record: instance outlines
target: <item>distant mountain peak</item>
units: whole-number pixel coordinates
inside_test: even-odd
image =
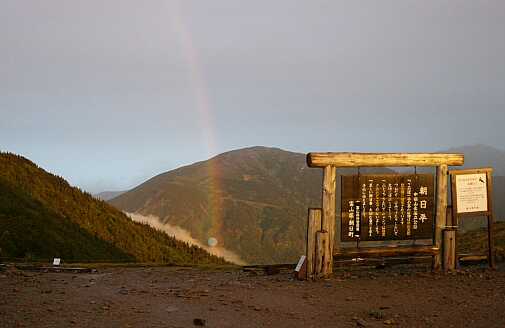
[[[499,153],[503,153],[505,156],[505,151],[501,150],[496,147],[485,144],[479,143],[478,144],[464,145],[455,147],[451,147],[447,150],[450,151],[455,151],[453,150],[460,151],[487,151]]]

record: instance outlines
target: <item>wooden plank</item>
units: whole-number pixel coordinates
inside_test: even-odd
[[[26,265],[15,265],[16,269],[24,270],[28,271],[49,272],[53,272],[60,273],[58,272],[77,273],[94,273],[98,270],[91,268],[70,267],[52,266],[48,266]]]
[[[330,263],[332,263],[331,257],[328,256],[329,240],[329,233],[326,231],[318,231],[316,234],[316,251],[315,266],[313,278],[319,278],[328,276],[329,272],[328,273]]]
[[[443,233],[443,265],[444,271],[454,271],[456,268],[456,252],[455,254],[456,246],[456,230],[451,228],[449,229],[445,229]]]
[[[316,249],[316,232],[321,230],[321,209],[311,208],[308,211],[307,239],[306,253],[307,259],[306,258],[307,268],[307,274],[306,279],[312,279],[314,273],[314,269]]]
[[[429,255],[419,256],[415,256],[411,257],[407,255],[408,256],[402,256],[383,258],[362,258],[358,261],[350,258],[337,260],[333,263],[335,267],[351,267],[382,266],[389,266],[405,264],[431,264],[432,258],[431,254]],[[486,259],[486,257],[483,258]]]
[[[396,246],[394,247],[380,247],[382,248],[375,247],[353,248],[343,248],[338,252],[333,255],[333,259],[356,258],[386,257],[397,256],[424,255],[436,255],[440,253],[440,249],[432,246]]]
[[[459,257],[458,255],[459,261],[460,262],[480,262],[489,260],[487,255],[460,255]]]
[[[331,255],[335,247],[338,249],[340,245],[340,241],[335,245],[336,198],[336,170],[334,166],[325,166],[323,174],[322,214],[322,230],[327,231],[329,235],[328,234],[329,241],[327,258],[331,257]],[[328,273],[332,273],[332,261],[329,261]]]
[[[453,166],[460,166],[464,164],[464,155],[452,153],[406,153],[357,153],[341,152],[337,153],[329,152],[325,153],[315,152],[307,153],[307,163],[309,167],[324,167],[331,165],[338,167],[388,167],[411,166],[438,166],[442,165]]]
[[[431,263],[432,258],[431,253],[423,256],[408,257],[408,256],[401,256],[385,258],[374,258],[372,257],[368,258],[364,257],[363,259],[358,261],[354,260],[350,257],[343,259],[336,259],[334,262],[334,266],[340,267],[365,266],[373,266],[385,264],[387,265],[408,264],[418,264]],[[297,265],[296,263],[284,263],[286,264],[263,265],[252,265],[242,266],[242,272],[249,272],[257,274],[268,274],[268,272],[289,273],[293,271]],[[482,256],[472,257],[483,261],[487,261],[487,255]],[[0,268],[6,265],[0,264]]]
[[[248,265],[242,266],[242,270],[245,271],[265,270],[271,268],[279,270],[289,271],[293,271],[295,268],[297,264],[295,263],[282,263],[284,264],[279,264],[259,265]]]
[[[451,169],[450,173],[451,175],[464,174],[470,174],[487,173],[491,173],[493,172],[493,168],[489,167],[484,167],[484,168],[464,169]]]
[[[447,200],[448,194],[447,186],[448,180],[448,168],[445,164],[437,167],[437,179],[436,222],[434,240],[434,246],[439,249],[442,247],[443,237],[443,229],[445,229],[446,223]],[[432,269],[435,271],[439,271],[442,266],[442,259],[440,254],[436,254],[433,259]]]

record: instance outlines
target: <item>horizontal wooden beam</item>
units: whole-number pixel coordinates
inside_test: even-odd
[[[340,252],[332,254],[334,259],[355,258],[385,257],[396,256],[423,255],[435,255],[439,254],[440,250],[439,248],[431,246],[396,246],[394,247],[386,247],[378,248],[374,247],[362,248],[344,248],[340,250]]]
[[[447,153],[347,153],[334,153],[330,152],[324,153],[313,152],[307,154],[307,163],[309,167],[325,167],[329,165],[340,167],[389,167],[412,166],[437,166],[441,165],[456,166],[460,166],[464,164],[464,155],[455,153],[451,154]]]
[[[460,262],[480,262],[489,260],[487,255],[459,255],[458,258]]]
[[[489,167],[484,167],[486,168],[465,169],[451,170],[449,172],[450,175],[469,174],[489,173],[493,174],[493,168]]]
[[[405,256],[399,257],[377,258],[364,258],[358,261],[351,259],[338,259],[334,260],[334,267],[349,267],[372,266],[392,265],[405,264],[426,264],[431,263],[432,259],[431,254],[426,256]]]

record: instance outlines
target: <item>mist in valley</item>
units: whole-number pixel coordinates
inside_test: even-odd
[[[164,232],[170,236],[172,236],[179,240],[198,247],[202,248],[211,254],[217,256],[224,258],[225,260],[238,265],[246,265],[247,263],[240,258],[241,257],[229,250],[217,245],[213,246],[203,244],[191,236],[190,232],[178,226],[167,224],[169,223],[162,223],[159,217],[152,215],[145,216],[141,214],[125,212],[132,220],[138,222],[146,224],[154,228]],[[209,242],[209,244],[214,244],[215,238],[210,238],[214,242]]]

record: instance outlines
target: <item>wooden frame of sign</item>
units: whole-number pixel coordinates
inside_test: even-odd
[[[446,219],[448,188],[448,166],[460,166],[464,164],[464,154],[418,153],[308,153],[307,158],[307,164],[310,168],[323,168],[322,199],[322,209],[309,209],[308,217],[307,242],[307,279],[315,279],[330,275],[333,270],[333,258],[378,257],[412,255],[433,255],[432,270],[437,271],[442,268],[441,250],[443,241],[443,232],[446,227]],[[436,167],[436,222],[432,245],[382,247],[382,248],[371,247],[351,249],[341,248],[340,231],[341,223],[337,222],[336,211],[336,168],[383,167],[407,167],[405,166]],[[335,240],[335,235],[339,237]]]
[[[488,227],[488,263],[491,268],[495,268],[494,238],[493,229],[494,220],[492,198],[492,168],[480,168],[476,169],[451,170],[450,173],[451,178],[451,188],[453,215],[453,225],[458,226],[460,218],[467,217],[487,217]]]

